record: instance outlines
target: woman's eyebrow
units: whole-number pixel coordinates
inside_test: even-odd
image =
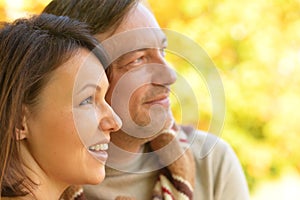
[[[101,87],[98,85],[93,83],[89,83],[87,84],[86,84],[77,91],[76,94],[78,94],[84,90],[90,87],[91,87],[98,91],[101,91]]]

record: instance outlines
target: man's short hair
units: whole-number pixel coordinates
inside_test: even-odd
[[[47,13],[56,15],[61,16],[68,16],[71,18],[87,23],[91,29],[91,33],[94,34],[104,33],[108,31],[113,31],[117,28],[131,8],[135,6],[140,0],[53,0],[47,5],[43,11],[43,13]]]

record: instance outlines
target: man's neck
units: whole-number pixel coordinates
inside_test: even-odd
[[[114,145],[120,148],[121,150],[133,153],[138,153],[146,142],[148,142],[148,140],[146,139],[142,139],[136,138],[120,130],[120,131],[111,134],[111,140],[113,144]]]
[[[129,165],[138,158],[141,152],[144,148],[144,144],[148,141],[135,138],[127,134],[122,131],[117,131],[119,132],[112,133],[111,136],[111,142],[109,145],[107,166],[109,166],[113,168],[117,168],[121,167],[127,168],[127,165]]]

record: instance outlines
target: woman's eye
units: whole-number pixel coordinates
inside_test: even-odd
[[[93,103],[93,97],[91,96],[82,101],[79,105],[81,106],[91,104]]]

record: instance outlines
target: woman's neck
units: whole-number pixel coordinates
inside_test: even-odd
[[[50,200],[59,199],[59,198],[63,192],[68,186],[68,184],[60,182],[51,177],[47,174],[45,173],[32,156],[24,144],[21,144],[21,150],[22,158],[24,163],[23,168],[26,174],[34,183],[32,186],[29,186],[30,190],[28,195],[22,197],[18,197],[17,199],[28,200],[33,200],[31,199],[38,200],[42,199],[45,200]]]

